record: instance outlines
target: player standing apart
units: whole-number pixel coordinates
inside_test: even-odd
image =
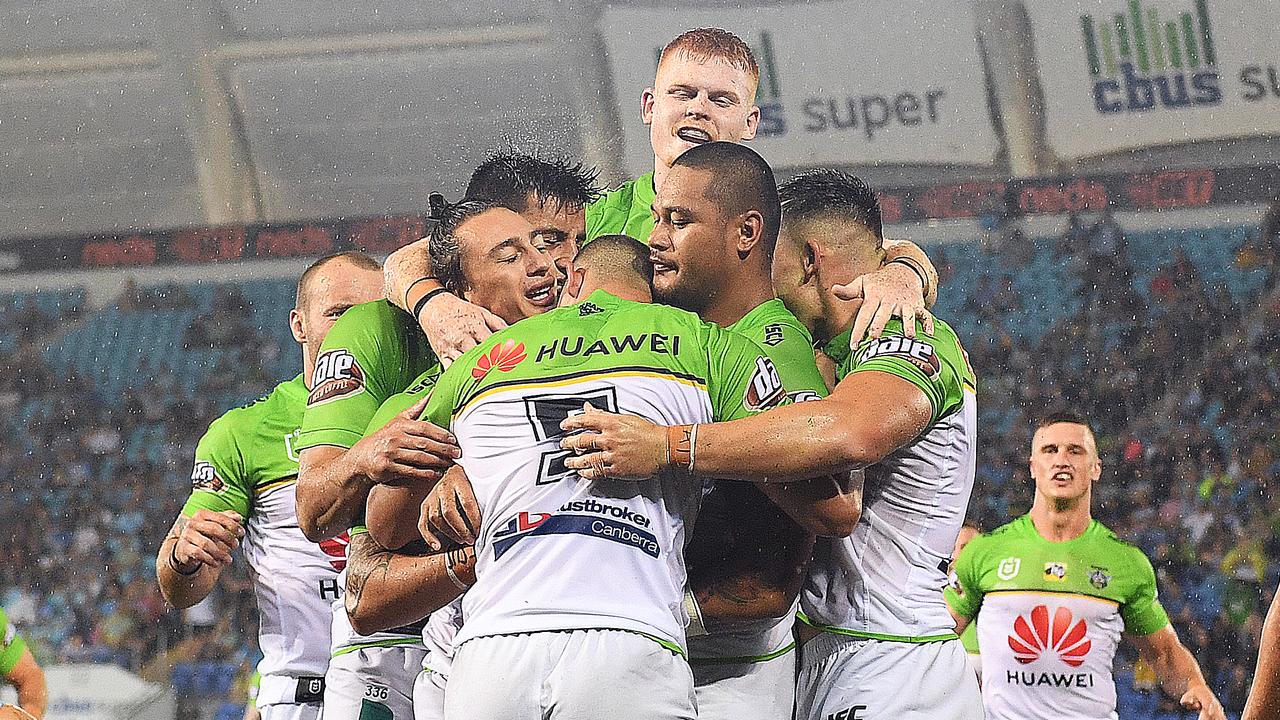
[[[47,708],[48,700],[48,690],[44,674],[24,641],[8,618],[4,610],[0,609],[0,657],[0,675],[17,689],[19,706],[0,705],[0,720],[16,720],[29,717],[41,720]]]
[[[1111,668],[1122,631],[1127,634],[1159,677],[1163,688],[1204,720],[1223,720],[1224,713],[1190,652],[1182,645],[1157,597],[1154,571],[1142,551],[1122,541],[1090,515],[1091,490],[1102,470],[1092,430],[1082,418],[1059,414],[1038,425],[1033,437],[1029,465],[1036,486],[1032,512],[970,542],[956,563],[957,587],[946,594],[960,630],[976,618],[982,655],[983,695],[989,717],[998,720],[1026,720],[1068,717],[1095,720],[1116,719],[1116,690]]]
[[[192,493],[157,555],[157,578],[164,597],[177,608],[190,607],[207,596],[240,543],[252,571],[260,617],[259,644],[264,656],[258,667],[262,677],[257,703],[264,720],[313,720],[319,716],[329,658],[330,606],[339,593],[338,576],[342,555],[341,543],[317,544],[308,540],[299,529],[294,503],[299,463],[296,442],[313,376],[316,353],[329,329],[348,308],[380,296],[380,266],[360,253],[344,253],[319,260],[304,272],[298,284],[297,305],[289,316],[293,336],[302,347],[304,373],[276,387],[269,395],[216,419],[197,446]]]
[[[1280,716],[1280,599],[1280,588],[1272,602],[1264,624],[1260,645],[1259,655],[1252,688],[1241,720],[1271,720]]]

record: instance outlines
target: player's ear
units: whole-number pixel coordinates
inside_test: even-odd
[[[761,213],[756,210],[750,210],[742,216],[739,226],[736,248],[740,256],[745,258],[760,241],[764,231],[764,220]]]
[[[586,278],[586,270],[575,266],[570,263],[567,267],[566,278],[559,305],[564,306],[573,304],[579,301]]]
[[[297,308],[290,310],[289,322],[291,333],[296,342],[301,344],[306,342],[306,333],[302,314]]]
[[[757,105],[753,105],[750,110],[746,118],[746,124],[741,140],[751,140],[756,136],[761,115],[761,110]]]
[[[802,261],[803,277],[803,284],[808,284],[812,281],[816,280],[818,273],[818,257],[820,250],[818,246],[812,239],[806,238],[804,242]]]
[[[642,92],[641,99],[641,116],[642,120],[645,125],[651,125],[653,118],[653,107],[655,99],[655,91],[653,87],[648,87]]]

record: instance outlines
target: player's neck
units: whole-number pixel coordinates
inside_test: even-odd
[[[1088,528],[1092,520],[1088,495],[1072,500],[1062,500],[1050,499],[1037,494],[1030,513],[1031,519],[1038,533],[1050,542],[1065,542],[1081,536]]]
[[[661,185],[670,169],[670,167],[666,166],[655,156],[653,179],[653,188],[655,191],[662,186]]]
[[[701,314],[703,320],[715,323],[723,327],[736,323],[760,305],[775,298],[772,288],[771,280],[766,272],[762,278],[755,276],[730,278],[723,290],[715,295]]]
[[[314,359],[305,344],[300,346],[302,355],[303,367],[303,373],[304,385],[309,392],[312,388],[314,369]]]

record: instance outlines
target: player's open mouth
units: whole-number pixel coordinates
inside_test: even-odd
[[[676,266],[663,262],[660,258],[655,255],[651,255],[650,260],[655,275],[668,273],[672,273],[676,271]]]
[[[677,137],[686,142],[694,144],[701,144],[711,142],[712,138],[708,132],[699,128],[690,126],[686,126],[678,129],[676,133]]]
[[[1073,474],[1065,471],[1061,471],[1056,473],[1051,477],[1055,481],[1061,481],[1070,482],[1073,478]]]
[[[527,291],[526,298],[534,305],[540,307],[550,307],[555,301],[555,280],[550,278],[547,282]]]

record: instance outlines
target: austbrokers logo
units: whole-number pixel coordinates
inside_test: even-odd
[[[1082,665],[1091,647],[1091,642],[1087,637],[1087,627],[1084,619],[1076,620],[1067,607],[1056,607],[1051,624],[1047,605],[1038,605],[1027,615],[1017,617],[1014,623],[1013,632],[1007,639],[1018,663],[1027,664],[1034,662],[1047,652],[1055,653],[1062,662],[1073,668]]]
[[[1080,16],[1081,30],[1090,74],[1093,80],[1093,100],[1098,112],[1105,114],[1219,105],[1223,100],[1217,56],[1208,9],[1208,0],[1195,0],[1194,6],[1170,19],[1162,18],[1156,6],[1144,6],[1139,0],[1130,0],[1110,17]]]

